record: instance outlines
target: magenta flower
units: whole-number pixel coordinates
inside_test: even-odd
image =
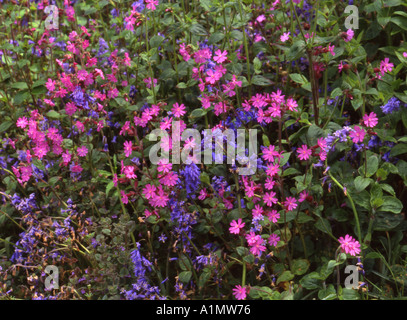
[[[391,72],[393,70],[394,64],[389,62],[389,58],[385,58],[380,64],[380,70],[383,76],[385,72]]]
[[[334,50],[335,46],[333,44],[332,47],[329,43],[328,47],[328,51],[332,54],[330,55],[335,56],[335,54]]]
[[[78,156],[81,157],[85,157],[87,155],[88,151],[87,147],[83,145],[84,146],[79,147],[77,150]]]
[[[126,157],[129,157],[131,154],[133,150],[132,149],[132,142],[130,141],[125,141],[124,144],[124,152]]]
[[[270,162],[274,162],[275,157],[279,157],[279,155],[280,155],[278,151],[275,151],[275,147],[274,145],[270,145],[268,148],[264,148],[262,158]]]
[[[185,105],[183,104],[180,105],[176,102],[173,106],[171,111],[175,117],[179,117],[183,116],[186,112],[185,109]]]
[[[150,204],[155,207],[165,207],[167,204],[169,200],[168,196],[164,191],[162,188],[161,184],[158,188],[158,193],[153,195],[153,196],[150,200]]]
[[[256,204],[254,210],[253,208],[252,213],[253,217],[256,217],[262,215],[264,210],[263,209],[261,206]]]
[[[148,199],[153,198],[153,197],[155,194],[156,186],[151,184],[147,184],[144,188],[143,190],[143,194],[147,200]]]
[[[128,179],[133,179],[137,178],[136,174],[134,172],[135,168],[132,166],[125,166],[123,170],[123,172]]]
[[[269,236],[268,241],[269,245],[276,247],[279,241],[280,241],[280,237],[274,233]]]
[[[76,105],[72,102],[68,102],[65,107],[65,110],[67,115],[71,116],[75,113],[77,109]]]
[[[250,251],[252,254],[260,257],[261,253],[265,251],[266,250],[266,246],[263,244],[265,244],[265,240],[260,237],[262,236],[258,236],[256,239],[255,243],[252,244],[250,250]]]
[[[275,211],[274,209],[272,210],[271,211],[267,213],[267,216],[270,221],[274,223],[278,223],[277,222],[280,217],[280,214],[279,214],[276,209]]]
[[[312,150],[307,147],[307,145],[302,145],[301,147],[297,149],[298,157],[301,160],[308,160],[310,157],[312,153]]]
[[[364,124],[368,127],[370,127],[372,128],[376,126],[378,122],[378,118],[377,118],[375,113],[373,112],[372,111],[369,115],[365,114],[363,117]]]
[[[306,199],[309,195],[309,193],[308,192],[304,190],[304,191],[300,193],[298,201],[301,203],[306,200]]]
[[[236,299],[240,300],[244,300],[246,297],[247,292],[246,287],[243,287],[237,284],[233,290],[233,295],[234,295]]]
[[[296,199],[293,197],[287,197],[284,203],[285,208],[289,211],[291,211],[298,207],[297,206]]]
[[[28,119],[25,117],[20,117],[17,121],[16,125],[18,126],[16,127],[19,127],[23,129],[28,125]]]
[[[156,9],[156,7],[159,3],[158,1],[154,0],[145,0],[145,2],[147,5],[146,4],[147,9],[149,9],[153,11],[157,10]]]
[[[346,42],[348,42],[352,40],[354,36],[354,31],[352,29],[348,29],[346,33],[346,36],[344,40]]]
[[[289,40],[289,38],[290,32],[286,32],[288,33],[282,33],[284,34],[280,36],[280,41],[285,42],[288,40]]]
[[[170,171],[170,172],[163,176],[159,176],[159,182],[166,186],[172,186],[176,185],[176,184],[178,180],[178,176],[176,172]]]
[[[227,60],[227,52],[225,49],[223,52],[219,49],[216,51],[215,52],[214,61],[220,64]]]
[[[265,193],[263,199],[263,200],[267,206],[271,207],[273,205],[271,204],[276,204],[278,201],[276,197],[275,198],[276,193],[272,191],[268,192],[270,193]]]
[[[200,195],[199,193],[198,199],[202,201],[203,200],[205,200],[208,195],[207,192],[206,188],[200,190]]]
[[[338,240],[340,244],[341,251],[352,256],[356,256],[357,255],[361,252],[360,247],[360,243],[352,237],[348,235],[346,235],[345,238],[341,237]]]
[[[241,221],[243,220],[240,218],[236,221],[237,220],[233,220],[230,224],[231,227],[229,229],[230,233],[235,234],[239,234],[241,229],[245,226],[245,223]]]
[[[349,135],[352,139],[353,142],[356,143],[363,142],[364,138],[366,133],[364,129],[358,126],[355,126],[353,131],[351,131]]]
[[[124,204],[128,204],[128,197],[126,193],[122,190],[120,191],[121,193],[121,199]]]
[[[169,160],[165,158],[163,159],[162,159],[158,162],[158,166],[157,170],[160,172],[166,173],[170,171],[172,169],[172,165],[173,164],[169,163]]]

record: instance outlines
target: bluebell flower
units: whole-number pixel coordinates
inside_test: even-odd
[[[384,114],[390,114],[394,112],[399,110],[401,101],[396,98],[397,97],[393,97],[383,106],[381,106],[381,108]]]

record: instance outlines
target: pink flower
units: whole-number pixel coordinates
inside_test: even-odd
[[[186,112],[185,109],[185,105],[183,104],[180,105],[176,102],[173,106],[171,111],[175,117],[179,117],[183,116]]]
[[[63,163],[65,166],[68,165],[71,160],[71,153],[70,155],[69,151],[67,151],[63,153],[62,156]]]
[[[280,241],[280,237],[274,233],[269,236],[268,241],[269,245],[276,247],[279,241]]]
[[[406,59],[407,57],[407,52],[403,52],[403,55]]]
[[[276,193],[272,191],[268,192],[270,193],[265,193],[263,200],[267,206],[271,207],[273,205],[271,204],[276,204],[278,201],[276,197],[275,198]]]
[[[279,157],[280,155],[278,151],[275,151],[275,146],[273,145],[271,145],[267,148],[263,149],[263,153],[262,158],[270,162],[274,162],[275,158],[275,157]]]
[[[385,58],[380,64],[380,70],[382,75],[387,72],[391,72],[393,70],[394,64],[389,62],[389,58]]]
[[[250,198],[254,196],[254,193],[256,186],[253,181],[250,181],[250,186],[247,182],[247,186],[246,184],[245,189],[246,196]]]
[[[54,81],[50,78],[49,78],[47,83],[45,85],[47,89],[51,92],[53,92],[55,89],[55,81]]]
[[[211,69],[209,69],[207,73],[207,78],[206,76],[205,81],[210,83],[211,84],[215,84],[221,77],[221,75],[217,72],[215,72]]]
[[[133,179],[137,178],[136,174],[134,172],[135,168],[132,166],[126,166],[123,168],[123,172],[128,179]]]
[[[278,174],[279,170],[279,165],[277,164],[271,165],[273,164],[269,164],[267,167],[266,172],[267,175],[271,177],[273,177],[273,176]]]
[[[266,250],[266,246],[263,244],[265,244],[265,240],[260,237],[262,236],[258,236],[256,239],[255,243],[251,245],[250,251],[253,255],[260,256],[262,252]]]
[[[345,238],[341,237],[337,240],[339,241],[342,252],[355,256],[359,254],[361,252],[360,247],[360,243],[352,237],[348,235],[346,235]]]
[[[200,195],[199,193],[198,199],[202,201],[203,200],[205,200],[208,195],[205,187],[204,189],[201,189],[200,191]]]
[[[153,198],[153,197],[155,194],[156,186],[151,184],[147,184],[144,188],[143,190],[143,194],[147,200],[148,199]]]
[[[120,191],[121,193],[121,199],[124,204],[128,204],[128,198],[126,193],[122,190]]]
[[[355,126],[353,130],[351,131],[349,135],[352,139],[353,142],[356,143],[363,142],[364,138],[366,133],[364,129],[358,126]]]
[[[291,211],[298,207],[297,206],[296,199],[293,197],[287,197],[284,203],[284,205],[288,211]]]
[[[289,38],[290,32],[286,32],[288,33],[282,33],[284,34],[280,36],[280,41],[285,42],[288,40],[289,40]]]
[[[86,70],[82,69],[78,71],[77,74],[77,78],[82,81],[84,81],[88,75],[88,72]]]
[[[132,149],[132,142],[130,141],[125,141],[124,144],[124,152],[126,157],[129,157],[131,154],[133,150]]]
[[[254,217],[256,217],[262,215],[263,211],[264,211],[262,207],[259,205],[255,205],[255,207],[252,211],[253,218]]]
[[[170,172],[166,174],[163,176],[159,176],[159,182],[166,186],[172,186],[176,185],[176,184],[178,180],[178,176],[176,172],[170,171]]]
[[[289,110],[292,111],[298,112],[297,106],[298,108],[298,103],[293,99],[292,98],[288,98],[286,104]]]
[[[172,165],[173,164],[169,163],[169,160],[165,158],[163,159],[162,159],[158,162],[158,166],[157,170],[160,172],[166,173],[170,171],[172,169]]]
[[[227,52],[225,49],[223,52],[219,49],[216,51],[215,52],[214,61],[221,64],[222,63],[227,60]]]
[[[150,200],[150,204],[155,207],[165,207],[167,204],[169,199],[167,194],[166,194],[162,188],[161,184],[158,188],[158,193],[153,195],[153,196]]]
[[[77,150],[78,156],[83,157],[85,157],[87,155],[88,151],[87,147],[83,145],[84,146],[79,147]]]
[[[236,221],[237,220],[233,220],[230,224],[231,227],[229,229],[230,233],[235,234],[239,234],[241,229],[245,226],[245,223],[241,221],[243,220],[240,218]]]
[[[160,3],[158,1],[154,0],[145,0],[146,5],[147,4],[146,8],[151,10],[154,11],[156,10],[156,6]]]
[[[369,115],[365,114],[363,118],[364,123],[367,127],[371,127],[372,128],[376,126],[378,122],[378,118],[377,118],[375,113],[373,112],[372,111]]]
[[[329,43],[328,47],[328,51],[333,55],[331,56],[335,56],[335,54],[334,50],[335,46],[333,44],[332,47]]]
[[[310,149],[308,149],[307,145],[301,145],[303,146],[297,149],[298,157],[301,160],[308,160],[310,157],[312,153],[312,150]]]
[[[17,121],[16,125],[18,126],[16,127],[19,127],[23,129],[28,125],[28,119],[25,117],[20,117]]]
[[[267,190],[271,190],[274,187],[275,183],[275,182],[272,177],[267,177],[265,182],[264,186]]]
[[[300,193],[298,201],[299,202],[301,203],[306,200],[306,199],[309,195],[309,193],[308,192],[304,190],[304,191]]]
[[[77,109],[76,105],[72,102],[68,102],[65,107],[65,110],[67,115],[71,116],[75,113]]]
[[[272,210],[272,211],[267,213],[267,216],[270,221],[274,223],[278,223],[277,222],[280,217],[280,214],[276,211],[278,210]]]
[[[351,41],[353,39],[354,35],[354,31],[352,29],[348,29],[346,33],[346,35],[344,41],[347,42]]]
[[[243,287],[237,284],[233,290],[233,295],[234,295],[236,299],[240,300],[244,300],[246,297],[247,292],[246,287]]]

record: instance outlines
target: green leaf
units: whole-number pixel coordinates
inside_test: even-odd
[[[301,74],[295,73],[291,74],[290,73],[290,77],[293,81],[302,85],[308,82],[309,82],[305,76]]]
[[[297,259],[292,261],[291,270],[295,275],[301,275],[305,274],[308,269],[310,265],[309,261],[305,259]]]
[[[384,212],[378,212],[375,214],[375,218],[373,228],[376,231],[387,231],[391,230],[399,225],[403,220],[404,219],[402,215],[392,213]]]
[[[344,288],[342,294],[343,301],[344,300],[359,300],[360,298],[360,297],[357,290]]]
[[[272,84],[272,81],[268,79],[263,76],[259,75],[255,75],[251,80],[251,84],[257,85],[260,86],[268,86]]]
[[[5,131],[8,130],[11,125],[13,125],[13,123],[9,121],[5,121],[1,123],[0,128],[0,133]]]
[[[396,214],[400,213],[403,208],[402,202],[398,199],[395,197],[389,196],[385,196],[382,198],[384,202],[383,203],[379,208],[378,210],[381,211],[387,212],[391,212]]]
[[[364,190],[373,180],[369,178],[364,178],[360,176],[357,176],[354,182],[355,184],[355,188],[357,192],[360,192]]]
[[[191,112],[190,117],[193,118],[198,118],[204,116],[207,112],[206,110],[202,109],[195,109]]]
[[[111,181],[107,184],[106,189],[106,197],[108,197],[110,191],[114,186],[114,181]]]
[[[52,110],[46,113],[47,118],[48,117],[54,119],[58,119],[62,116],[57,112],[58,111]]]
[[[23,90],[26,89],[28,89],[28,86],[26,82],[15,82],[17,83],[13,83],[11,86],[11,88]]]
[[[153,48],[158,48],[164,40],[164,37],[158,35],[154,35],[150,40],[150,46]]]
[[[369,177],[375,174],[378,168],[379,164],[379,160],[377,155],[373,155],[369,157],[367,161],[367,168],[366,177]],[[364,171],[364,167],[363,165],[363,169]]]
[[[217,43],[223,39],[224,39],[225,35],[224,33],[216,32],[217,33],[213,33],[209,38],[208,41],[208,45],[212,45]]]
[[[207,36],[207,32],[205,28],[200,24],[198,23],[196,23],[192,25],[189,30],[191,33],[200,36]]]
[[[395,24],[402,29],[407,31],[407,18],[399,16],[395,17],[392,17],[390,21]]]
[[[321,289],[322,289],[322,281],[318,272],[311,272],[303,277],[300,281],[300,285],[306,289],[310,290]]]
[[[324,218],[320,217],[320,219],[315,223],[315,227],[321,231],[328,234],[332,234],[332,229],[330,224],[328,220]]]
[[[401,154],[403,154],[407,153],[407,144],[401,143],[402,144],[398,144],[393,147],[390,152],[390,157],[395,157]]]
[[[248,248],[240,246],[236,248],[237,253],[241,256],[243,256],[241,257],[245,256],[249,254],[249,252]]]
[[[294,278],[294,274],[293,274],[289,271],[285,271],[278,277],[277,281],[277,285],[281,282],[288,281],[292,280]]]
[[[192,274],[192,271],[182,271],[179,275],[179,280],[183,283],[185,284],[189,282],[191,278]]]

